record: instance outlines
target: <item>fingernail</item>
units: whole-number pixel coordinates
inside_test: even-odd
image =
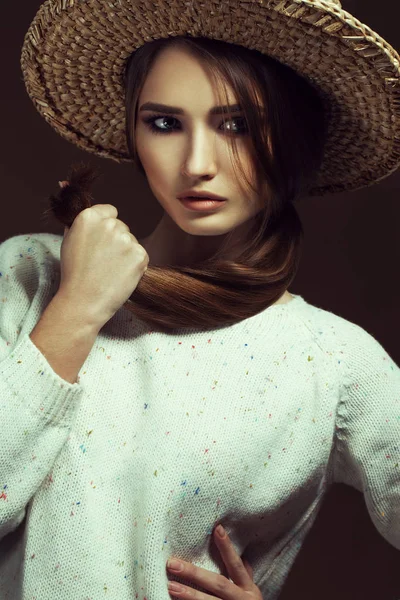
[[[181,562],[175,559],[169,559],[167,563],[168,568],[178,571],[182,570],[183,566]]]
[[[168,589],[172,591],[178,592],[182,592],[183,590],[182,586],[181,586],[175,582],[171,581],[169,581],[168,584]]]
[[[224,538],[225,536],[225,531],[222,525],[218,525],[218,528],[217,526],[216,531],[218,535],[220,538]]]

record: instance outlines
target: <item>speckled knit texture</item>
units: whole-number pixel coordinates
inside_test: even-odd
[[[239,554],[248,559],[264,600],[275,600],[319,511],[324,494],[333,482],[344,482],[362,492],[373,523],[385,539],[400,551],[400,369],[376,339],[360,326],[306,302],[299,294],[288,304],[275,305],[245,321],[207,333],[182,330],[169,334],[155,332],[122,307],[100,332],[76,383],[71,385],[56,374],[28,336],[59,287],[60,248],[63,236],[44,233],[13,236],[0,244],[0,600],[169,600],[168,578],[208,593],[205,589],[166,571],[167,558],[174,555],[213,572],[224,573],[222,562],[211,535],[216,522],[223,522]]]

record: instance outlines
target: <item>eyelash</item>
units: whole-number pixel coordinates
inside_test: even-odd
[[[171,133],[175,129],[161,129],[154,124],[155,121],[162,118],[167,119],[172,119],[179,123],[179,120],[167,115],[157,115],[144,119],[144,123],[148,126],[152,133],[156,134],[167,135]],[[239,131],[233,132],[233,135],[244,135],[248,133],[247,126],[244,131]],[[230,120],[235,121],[240,119],[244,119],[244,117],[237,117]],[[225,123],[230,121],[222,121],[221,125]]]

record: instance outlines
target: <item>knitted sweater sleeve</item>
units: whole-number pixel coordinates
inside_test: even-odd
[[[50,234],[37,234],[33,237],[21,235],[10,238],[0,244],[0,421],[1,425],[0,446],[0,539],[18,527],[25,517],[27,505],[48,475],[56,458],[67,439],[76,406],[83,393],[83,387],[76,383],[72,384],[59,377],[30,339],[29,335],[51,298],[54,267],[57,262],[49,249],[54,241]]]
[[[363,493],[369,514],[376,528],[389,543],[400,550],[400,369],[376,339],[358,325],[352,324],[350,334],[343,344],[338,363],[344,374],[341,398],[338,408],[336,426],[336,438],[333,475],[334,481],[348,484]]]

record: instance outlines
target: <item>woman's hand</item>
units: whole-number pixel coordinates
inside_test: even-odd
[[[217,527],[214,531],[214,537],[216,545],[220,552],[231,581],[224,576],[204,569],[187,562],[181,561],[183,568],[181,571],[172,570],[167,564],[168,571],[172,574],[176,574],[181,578],[190,580],[196,584],[210,591],[210,595],[191,588],[174,582],[170,582],[182,588],[180,592],[173,590],[168,586],[170,594],[174,598],[205,600],[263,600],[260,590],[253,582],[253,570],[249,563],[244,559],[243,561],[236,551],[226,532],[222,538],[218,536]]]

